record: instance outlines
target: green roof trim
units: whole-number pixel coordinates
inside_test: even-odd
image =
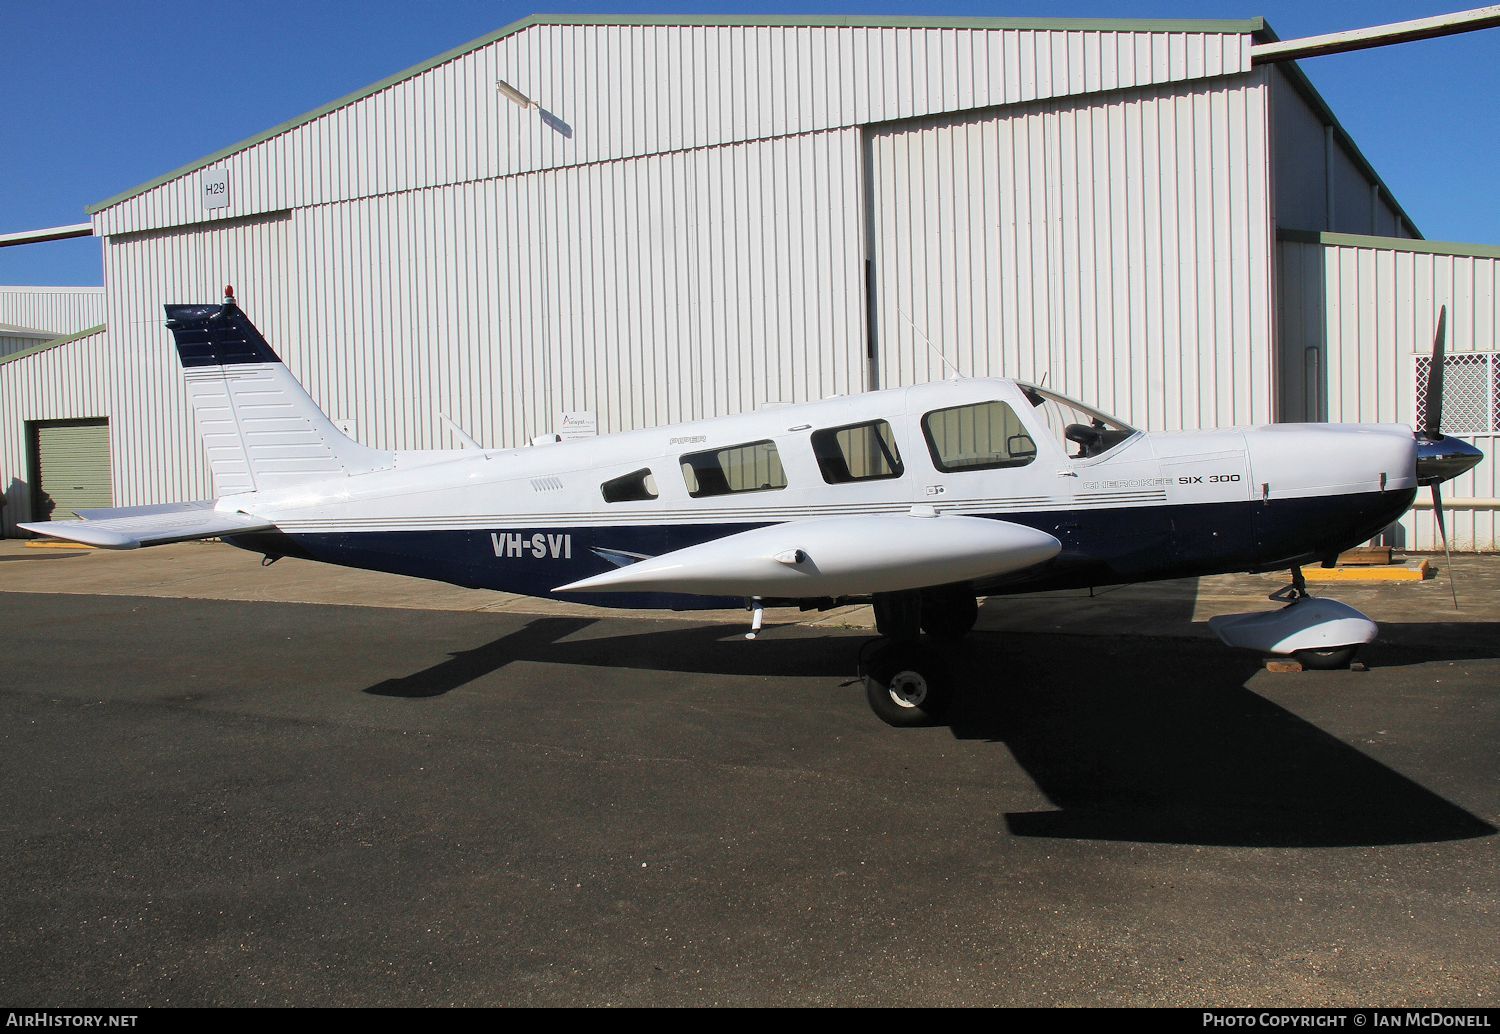
[[[537,25],[564,26],[586,25],[609,26],[843,28],[982,29],[999,30],[1130,32],[1185,32],[1231,34],[1256,34],[1265,28],[1264,19],[1117,19],[1028,17],[996,18],[942,17],[920,18],[868,16],[681,16],[533,15],[445,52],[363,88],[86,208],[90,216],[207,166],[512,35]]]
[[[0,366],[78,341],[102,332],[106,329],[107,324],[101,324],[67,336],[54,339],[23,350],[0,357]]]
[[[1284,61],[1276,64],[1294,88],[1308,101],[1325,124],[1332,126],[1337,139],[1357,168],[1380,189],[1385,199],[1415,236],[1421,237],[1422,233],[1379,174],[1367,159],[1317,89],[1295,61]]]
[[[1371,248],[1422,254],[1445,255],[1461,257],[1500,258],[1500,246],[1394,237],[1292,229],[1279,229],[1278,239],[1300,243],[1312,243],[1333,246]]]

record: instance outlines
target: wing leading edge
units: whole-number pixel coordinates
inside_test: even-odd
[[[73,521],[22,523],[19,527],[41,535],[108,549],[128,549],[273,529],[274,523],[244,513],[215,510],[212,500],[159,506],[82,511],[83,520]]]
[[[852,596],[917,589],[1008,574],[1047,562],[1061,550],[1060,542],[1049,534],[1026,526],[985,518],[939,515],[918,506],[909,514],[878,514],[801,520],[745,531],[641,561],[558,587],[557,592],[665,591],[705,595],[762,596],[786,599]]]

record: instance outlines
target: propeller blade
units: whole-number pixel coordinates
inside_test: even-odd
[[[1441,436],[1441,428],[1443,393],[1446,320],[1446,304],[1440,308],[1433,346],[1433,350],[1424,399],[1424,420],[1422,434],[1433,441]]]
[[[1446,568],[1448,575],[1455,609],[1459,609],[1456,593],[1456,580],[1452,562],[1452,557],[1445,525],[1445,520],[1439,483],[1431,484],[1434,513],[1444,548]]]

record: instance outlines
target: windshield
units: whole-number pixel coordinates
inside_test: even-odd
[[[1133,436],[1136,430],[1118,419],[1070,398],[1031,384],[1019,383],[1019,388],[1041,415],[1049,430],[1064,446],[1070,458],[1081,459],[1101,455]]]

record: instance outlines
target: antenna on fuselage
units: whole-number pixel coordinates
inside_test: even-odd
[[[464,448],[481,450],[484,448],[475,439],[466,432],[453,420],[445,414],[439,413],[439,417],[449,429],[463,444]]]
[[[955,379],[962,379],[963,375],[947,358],[941,349],[937,347],[915,323],[909,315],[898,305],[896,310],[904,318],[915,334],[917,334],[927,346],[940,360],[943,364],[952,374]]]

